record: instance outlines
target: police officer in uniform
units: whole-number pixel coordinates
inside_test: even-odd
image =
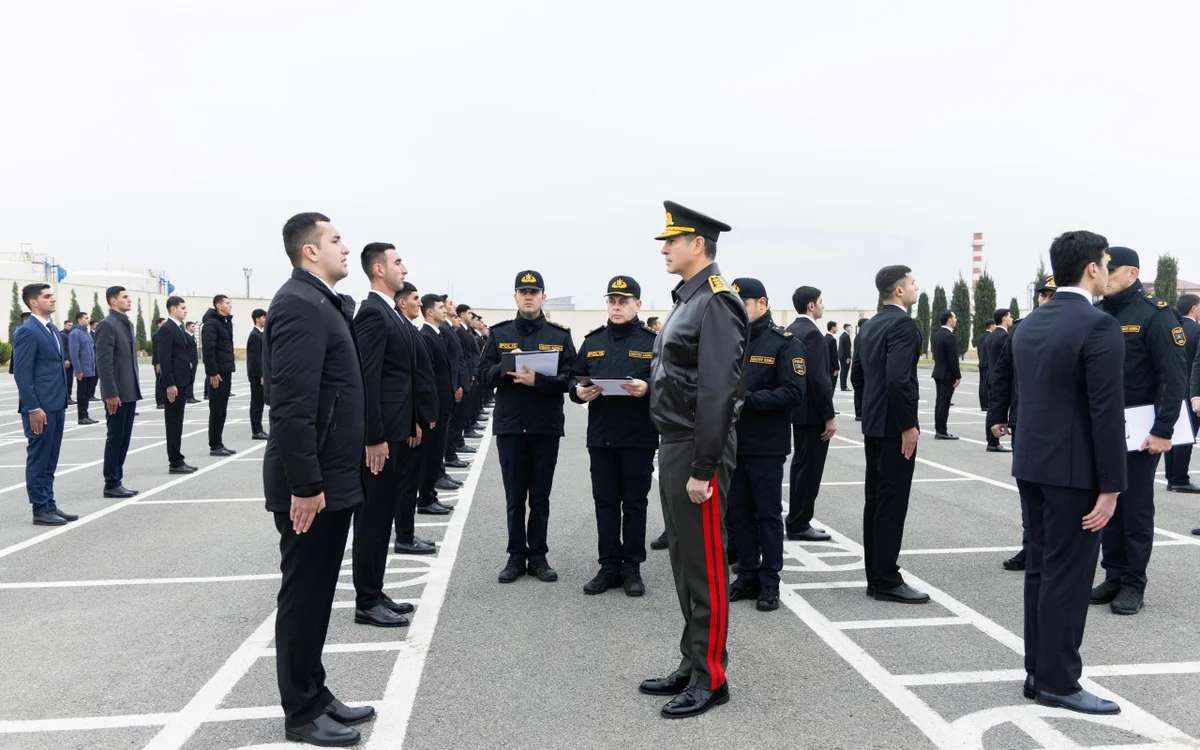
[[[749,323],[745,306],[721,277],[715,259],[719,234],[730,226],[668,200],[665,231],[658,235],[668,271],[682,278],[672,292],[674,307],[656,341],[650,387],[650,413],[661,435],[659,454],[659,486],[673,575],[685,623],[680,645],[682,656],[678,669],[666,677],[644,680],[639,689],[646,694],[676,696],[661,709],[666,719],[697,716],[730,699],[725,679],[728,606],[723,519],[728,488],[736,457],[735,425],[742,403]]]
[[[745,401],[737,426],[737,459],[729,490],[728,509],[730,534],[735,539],[739,553],[739,571],[729,593],[730,601],[757,598],[757,609],[764,612],[778,609],[780,574],[783,564],[783,537],[782,496],[783,466],[791,447],[791,411],[802,404],[805,396],[807,371],[803,344],[773,322],[765,287],[760,280],[739,277],[733,281],[733,290],[744,301],[750,322],[749,355],[745,379]]]
[[[1140,450],[1126,453],[1128,487],[1119,497],[1113,517],[1103,531],[1101,564],[1106,574],[1105,581],[1091,591],[1091,604],[1109,603],[1114,614],[1134,615],[1142,608],[1154,533],[1154,481],[1160,455],[1171,450],[1174,427],[1186,392],[1184,331],[1173,309],[1165,302],[1146,292],[1139,279],[1140,266],[1138,253],[1127,247],[1110,247],[1109,276],[1104,298],[1098,305],[1120,322],[1125,346],[1124,369],[1124,407],[1154,404],[1155,421]]]
[[[641,322],[637,315],[641,307],[640,284],[630,276],[617,276],[610,280],[605,292],[609,322],[586,335],[573,365],[570,398],[577,403],[587,403],[589,417],[587,439],[598,530],[600,571],[582,589],[591,596],[622,585],[627,596],[642,596],[646,591],[640,575],[640,564],[646,560],[646,518],[658,435],[649,415],[648,385],[656,333]],[[619,387],[628,395],[602,396],[602,389],[592,379],[629,379]]]
[[[547,534],[553,476],[556,467],[560,440],[564,433],[563,395],[567,392],[575,348],[568,328],[548,320],[542,311],[546,298],[543,276],[528,269],[517,274],[514,297],[518,308],[518,317],[494,325],[480,362],[479,381],[484,387],[496,387],[496,405],[492,417],[506,496],[508,532],[508,561],[497,579],[502,583],[511,583],[527,571],[543,582],[557,581],[558,574],[547,562]],[[534,372],[525,364],[519,373],[502,368],[502,354],[515,352],[558,352],[558,374],[549,376]],[[526,520],[526,504],[530,511]]]

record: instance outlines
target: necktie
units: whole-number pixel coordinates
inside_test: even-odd
[[[52,323],[48,323],[46,328],[54,342],[56,347],[56,350],[61,356],[62,352],[62,345],[61,340],[57,332]]]

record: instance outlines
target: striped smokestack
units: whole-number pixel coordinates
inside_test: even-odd
[[[972,269],[971,290],[973,295],[976,286],[982,274],[984,266],[983,261],[983,251],[984,245],[982,233],[978,232],[974,234],[972,245]]]

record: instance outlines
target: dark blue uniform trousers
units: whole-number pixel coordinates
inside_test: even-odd
[[[654,449],[622,448],[589,448],[591,477],[598,533],[598,561],[603,569],[615,571],[623,568],[636,570],[646,558],[645,544],[648,500],[653,474]]]
[[[739,558],[738,580],[748,583],[758,582],[765,587],[778,587],[783,563],[783,546],[784,530],[782,514],[782,484],[785,456],[739,456],[731,479],[728,500],[728,525],[737,547]]]
[[[106,413],[107,431],[103,464],[104,489],[112,489],[123,484],[123,466],[130,446],[135,416],[136,402],[122,402],[114,414]]]
[[[561,437],[553,435],[498,435],[496,440],[506,497],[508,532],[509,538],[507,551],[510,560],[545,559],[548,550],[547,535],[550,510],[550,497]],[[525,512],[528,504],[528,520]]]
[[[1127,452],[1128,489],[1119,495],[1114,514],[1103,531],[1103,548],[1102,565],[1106,573],[1106,580],[1119,582],[1122,587],[1128,586],[1144,593],[1147,581],[1146,572],[1152,549],[1154,532],[1154,480],[1160,456],[1146,452]]]
[[[63,437],[65,409],[46,411],[46,422],[40,434],[36,435],[32,432],[28,414],[22,414],[22,423],[27,442],[27,463],[25,471],[27,493],[35,515],[56,509],[54,493],[54,479],[57,466]]]

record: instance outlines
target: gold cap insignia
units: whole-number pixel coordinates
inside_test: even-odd
[[[666,226],[669,227],[673,225],[673,216],[668,210],[666,213],[665,211]]]
[[[531,284],[533,283],[537,283],[537,279],[534,275],[530,273],[526,273],[521,279],[521,283],[527,283]]]
[[[623,279],[619,278],[612,283],[612,289],[625,289],[628,285]]]
[[[732,286],[733,291],[736,293],[740,293],[740,288],[735,282]]]

